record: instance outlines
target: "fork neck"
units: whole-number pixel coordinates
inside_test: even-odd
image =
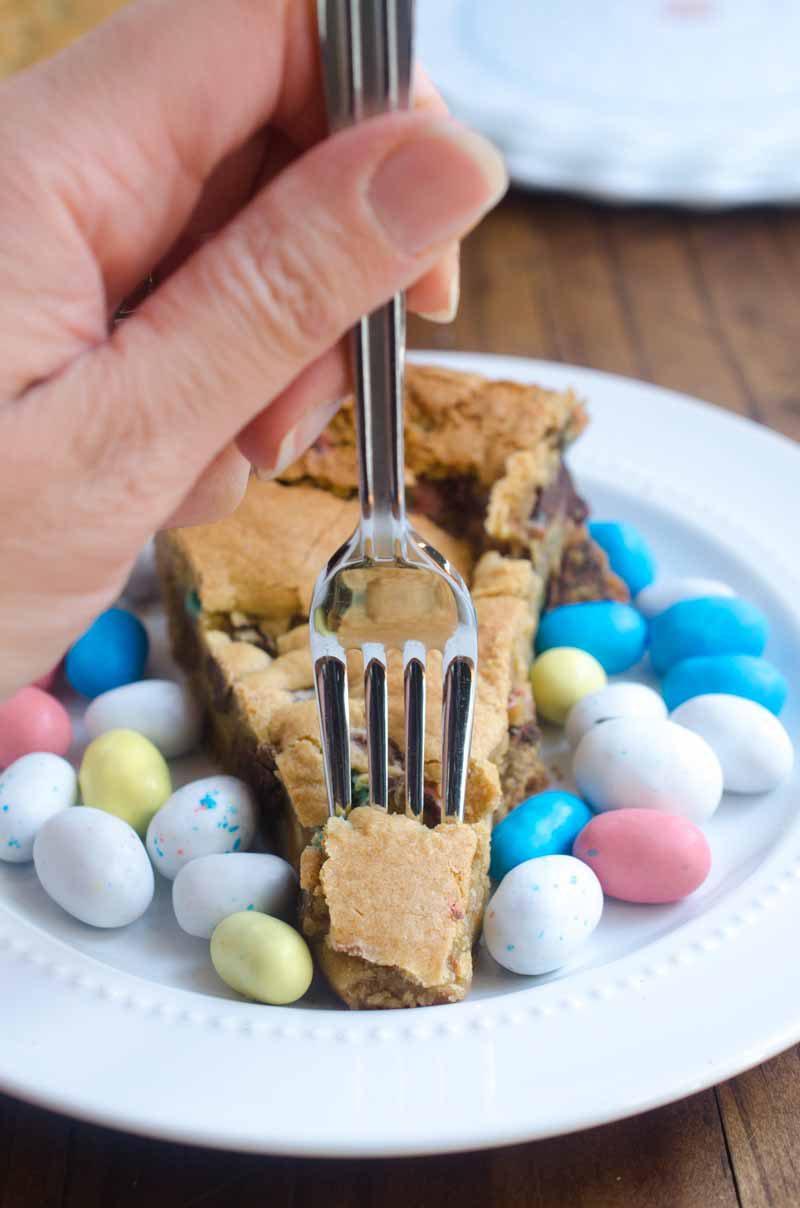
[[[389,303],[362,319],[354,330],[355,415],[358,452],[361,514],[360,531],[364,553],[375,560],[392,559],[402,552],[406,527],[404,469],[404,402],[405,302],[403,295],[396,295]]]

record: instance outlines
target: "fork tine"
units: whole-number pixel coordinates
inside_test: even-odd
[[[422,816],[424,801],[425,700],[426,694],[425,667],[425,649],[422,643],[414,641],[405,642],[404,652],[405,720],[405,810],[418,818]]]
[[[370,799],[372,804],[388,808],[388,709],[386,652],[380,643],[365,643],[363,648],[365,685],[365,706],[368,752]]]
[[[333,816],[350,812],[352,798],[349,717],[346,662],[335,656],[327,655],[317,659],[315,666],[315,681],[322,740],[325,777],[329,806],[329,813]]]
[[[466,785],[473,721],[475,689],[475,665],[472,659],[459,655],[451,660],[446,670],[443,695],[443,740],[442,763],[443,771],[442,792],[445,817],[463,822]]]

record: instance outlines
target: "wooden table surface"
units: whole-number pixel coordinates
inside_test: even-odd
[[[494,1152],[426,1159],[371,1162],[291,1160],[220,1154],[121,1135],[0,1098],[0,1208],[246,1208],[314,1208],[436,1208],[448,1202],[461,1207],[548,1208],[796,1208],[800,1201],[800,1066],[796,1049],[730,1082],[658,1111],[580,1134]],[[462,309],[457,321],[447,329],[412,323],[414,346],[477,350],[561,360],[646,379],[692,393],[800,438],[800,215],[769,212],[700,217],[653,210],[612,210],[568,199],[512,195],[469,241],[464,252]]]

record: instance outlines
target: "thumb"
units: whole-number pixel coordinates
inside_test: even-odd
[[[103,345],[72,368],[82,379],[71,395],[75,427],[85,423],[84,438],[75,445],[95,473],[101,461],[122,484],[131,478],[118,467],[146,463],[157,523],[169,515],[194,480],[237,433],[308,366],[335,344],[356,320],[417,279],[436,263],[446,246],[466,233],[505,191],[506,176],[501,156],[489,143],[450,120],[423,114],[398,114],[373,120],[330,138],[296,160],[215,238],[198,252]],[[86,432],[97,433],[96,460]]]

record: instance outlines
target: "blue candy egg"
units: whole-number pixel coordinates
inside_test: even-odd
[[[648,545],[637,529],[629,524],[617,522],[591,522],[589,526],[590,535],[594,540],[606,553],[612,570],[624,580],[633,596],[655,581],[656,565],[654,557]]]
[[[149,647],[149,641],[145,627],[135,615],[122,609],[113,608],[101,614],[89,629],[71,648],[66,656],[65,671],[67,680],[76,691],[86,697],[93,698],[114,688],[137,681],[142,678]]]
[[[691,657],[676,664],[669,670],[662,683],[662,694],[669,710],[673,710],[690,698],[710,694],[725,694],[739,696],[758,702],[775,714],[779,714],[785,702],[788,689],[786,680],[776,667],[764,659],[748,655],[735,654]]]
[[[765,617],[755,606],[739,598],[715,597],[704,597],[676,603],[651,621],[649,639],[651,659],[655,671],[661,676],[673,665],[685,659],[700,656],[739,654],[758,656],[763,653],[768,638],[768,626]]]
[[[541,856],[569,854],[577,836],[593,817],[592,812],[583,800],[572,794],[561,791],[547,791],[528,798],[502,820],[492,833],[490,877],[499,881],[512,869],[523,862]]]
[[[537,654],[554,647],[572,647],[586,651],[595,657],[609,675],[625,671],[640,660],[644,652],[647,636],[646,623],[636,609],[629,605],[613,601],[593,601],[558,607],[545,614],[540,623],[536,639]]]

